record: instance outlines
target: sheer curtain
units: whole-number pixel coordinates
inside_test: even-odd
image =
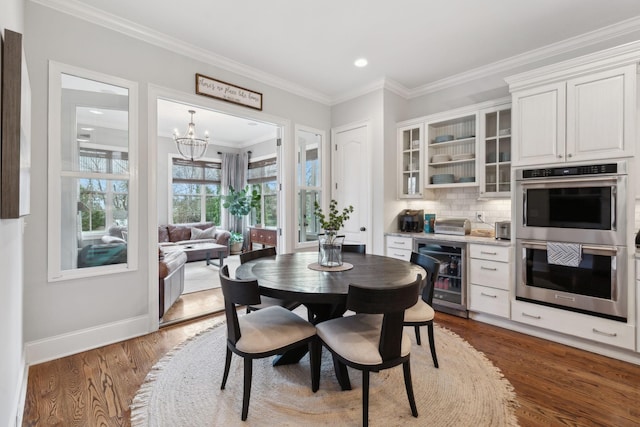
[[[221,183],[223,196],[229,194],[229,186],[233,187],[237,191],[243,189],[247,184],[247,174],[249,158],[249,153],[239,153],[241,154],[229,153],[222,153],[222,174]],[[248,217],[244,217],[236,224],[233,216],[230,215],[227,209],[222,209],[222,225],[225,229],[242,233],[245,242],[243,246],[246,246],[248,241],[248,228],[246,222]]]

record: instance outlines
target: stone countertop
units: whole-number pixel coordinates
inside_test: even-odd
[[[442,234],[418,232],[389,232],[384,234],[387,236],[391,236],[404,237],[417,238],[425,240],[442,241],[457,242],[470,243],[487,244],[501,246],[511,246],[512,242],[508,240],[498,240],[494,238],[468,235],[463,236],[461,235],[456,235]]]

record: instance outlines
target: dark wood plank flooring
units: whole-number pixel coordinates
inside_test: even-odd
[[[520,405],[516,414],[522,426],[640,426],[640,366],[612,359],[474,321],[437,312],[436,322],[459,334],[500,368],[505,376],[515,388]],[[151,367],[169,350],[187,338],[221,320],[221,314],[167,327],[152,334],[30,367],[23,426],[130,426],[129,405]]]

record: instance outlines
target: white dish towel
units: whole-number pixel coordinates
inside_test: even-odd
[[[573,267],[578,267],[582,259],[582,245],[580,244],[555,242],[547,242],[547,263],[552,264]]]

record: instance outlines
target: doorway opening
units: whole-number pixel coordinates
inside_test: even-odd
[[[209,253],[203,249],[201,256],[193,256],[194,242],[200,238],[213,239],[232,232],[244,237],[243,250],[250,250],[250,228],[277,230],[280,216],[279,186],[280,150],[279,137],[281,130],[279,125],[217,111],[206,107],[159,97],[157,104],[157,198],[159,258],[177,250],[189,252],[188,261],[178,261],[163,273],[163,261],[159,259],[160,327],[211,314],[224,309],[218,274],[220,260],[217,253]],[[208,133],[209,139],[207,149],[201,158],[194,160],[183,158],[177,149],[173,134],[183,134],[189,122],[189,111],[195,111],[193,118],[197,137]],[[239,219],[243,230],[238,229],[239,222],[223,207],[225,195],[229,194],[229,185],[237,191],[245,188],[260,195],[260,200],[245,217]],[[239,264],[239,255],[225,253],[221,261],[228,266],[232,275]],[[225,245],[233,242],[222,238],[221,243]],[[241,161],[229,163],[234,157]]]

